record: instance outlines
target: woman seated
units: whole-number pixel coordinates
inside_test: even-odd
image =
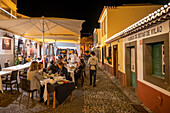
[[[71,82],[72,79],[69,74],[67,68],[65,68],[63,63],[61,61],[58,65],[59,69],[58,72],[59,76],[62,76],[66,78],[66,80],[70,80]]]
[[[76,87],[77,85],[78,78],[79,79],[81,79],[81,86],[83,87],[84,80],[83,73],[83,67],[82,62],[79,62],[77,67],[74,72],[75,84]]]
[[[31,63],[31,65],[27,73],[27,80],[30,80],[30,86],[31,90],[33,90],[38,89],[36,90],[40,91],[40,80],[44,79],[43,78],[39,72],[38,71],[38,62],[34,61]]]
[[[57,72],[58,71],[58,67],[54,62],[53,60],[52,60],[48,68],[48,72],[49,70],[51,74],[53,74]]]
[[[39,62],[38,65],[38,71],[42,76],[43,74],[43,62]]]

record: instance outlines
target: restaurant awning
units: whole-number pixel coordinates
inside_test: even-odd
[[[17,19],[0,19],[0,29],[19,35],[23,37],[39,41],[43,42],[43,60],[44,58],[44,50],[45,52],[44,45],[44,39],[50,39],[50,41],[54,41],[57,40],[57,42],[62,41],[69,41],[69,42],[73,41],[74,42],[72,43],[77,42],[80,40],[80,31],[82,28],[82,23],[85,21],[83,20],[70,19],[62,18],[54,18],[46,17],[48,18],[42,17],[40,18],[35,18]]]
[[[2,29],[8,31],[26,38],[37,39],[43,38],[42,37],[42,33],[44,32],[45,39],[70,40],[79,40],[80,32],[82,23],[85,21],[81,20],[70,19],[60,18],[52,18],[46,17],[48,18],[41,17],[43,18],[36,18],[18,19],[0,19],[0,29]]]

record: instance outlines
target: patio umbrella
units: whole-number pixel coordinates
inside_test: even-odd
[[[70,19],[62,18],[54,18],[46,17],[48,18],[42,17],[40,18],[35,18],[17,19],[0,19],[0,29],[7,31],[8,31],[17,35],[19,35],[26,38],[30,38],[40,40],[38,39],[42,38],[43,46],[43,51],[42,58],[43,56],[43,61],[44,63],[45,44],[44,39],[64,40],[73,41],[78,41],[80,36],[80,31],[82,28],[82,23],[85,21],[83,20]]]

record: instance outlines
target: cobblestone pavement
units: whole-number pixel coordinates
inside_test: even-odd
[[[89,85],[89,75],[88,68],[87,66],[86,72],[87,78],[86,76],[83,88],[79,88],[74,91],[73,102],[71,103],[68,97],[61,105],[57,105],[56,109],[52,109],[52,100],[51,102],[49,106],[48,106],[43,103],[39,103],[38,98],[37,96],[34,100],[30,99],[28,106],[29,107],[26,107],[28,100],[28,95],[24,94],[22,98],[20,106],[19,103],[21,96],[19,92],[15,91],[13,95],[10,94],[10,92],[5,92],[4,94],[0,93],[0,113],[30,113],[34,112],[43,113],[138,113],[138,111],[132,107],[132,101],[130,101],[127,97],[111,80],[109,76],[100,69],[98,69],[97,76],[97,86],[93,87]]]

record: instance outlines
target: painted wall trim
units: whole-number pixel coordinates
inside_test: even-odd
[[[166,90],[155,85],[144,80],[136,80],[143,83],[149,87],[150,87],[168,96],[170,96],[170,92]]]

